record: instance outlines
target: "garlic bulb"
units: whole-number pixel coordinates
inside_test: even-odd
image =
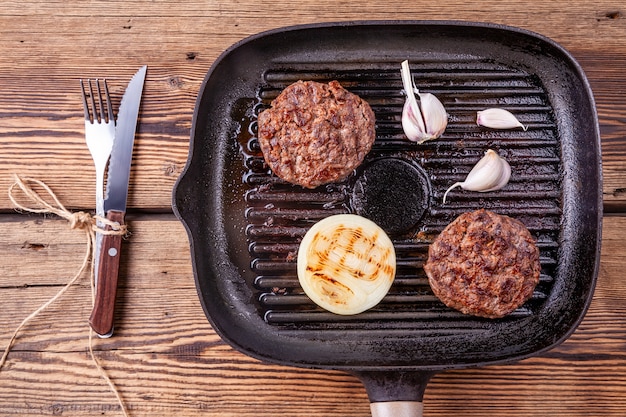
[[[511,174],[511,170],[510,166],[506,160],[498,155],[495,151],[488,149],[485,154],[471,170],[463,182],[458,182],[449,187],[444,194],[443,203],[445,204],[447,195],[451,190],[459,186],[465,190],[482,192],[486,192],[498,190],[504,187],[509,181]]]
[[[408,62],[406,59],[401,65],[402,68],[401,73],[404,90],[407,96],[403,109],[402,116],[402,126],[405,133],[409,140],[419,143],[429,140],[438,138],[444,132],[447,125],[447,114],[444,107],[437,97],[429,93],[420,93],[413,83]],[[419,104],[416,98],[415,93],[419,96]]]
[[[388,292],[395,277],[396,263],[395,252],[392,242],[383,230],[373,222],[361,216],[349,214],[341,214],[328,217],[315,224],[305,235],[298,250],[297,265],[298,279],[305,293],[319,306],[334,313],[344,315],[358,314],[378,304]]]
[[[525,132],[528,128],[522,124],[512,113],[507,110],[499,108],[491,108],[477,112],[477,118],[476,123],[480,126],[497,129],[511,129],[521,127]]]

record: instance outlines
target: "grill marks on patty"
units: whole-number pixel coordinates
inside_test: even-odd
[[[258,139],[265,161],[278,177],[288,182],[310,188],[344,179],[361,163],[370,150],[375,139],[375,116],[369,104],[356,95],[346,90],[336,80],[326,84],[310,81],[298,81],[284,89],[272,103],[272,107],[260,113],[258,119]]]
[[[539,252],[534,239],[523,223],[515,219],[484,210],[479,210],[472,212],[464,213],[446,227],[430,246],[428,259],[424,267],[429,279],[430,286],[437,297],[448,306],[464,313],[489,318],[500,318],[512,312],[530,298],[539,281],[540,271]]]

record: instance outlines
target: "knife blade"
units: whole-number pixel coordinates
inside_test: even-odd
[[[124,225],[133,148],[134,140],[147,66],[142,66],[131,79],[122,98],[118,114],[115,132],[115,138],[108,168],[104,210],[108,220]],[[105,233],[97,255],[99,260],[94,305],[89,321],[90,325],[95,332],[102,337],[112,336],[114,311],[119,271],[122,236],[118,234],[109,234]],[[112,226],[106,225],[105,230],[112,230]]]

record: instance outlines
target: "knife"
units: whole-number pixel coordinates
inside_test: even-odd
[[[135,133],[147,67],[143,66],[131,79],[122,98],[119,110],[115,132],[115,138],[108,168],[104,211],[108,220],[123,225],[125,216],[132,155]],[[95,300],[93,309],[89,321],[91,327],[100,337],[108,337],[112,335],[113,329],[113,320],[119,270],[122,236],[117,234],[104,234],[100,248],[100,253],[96,253],[98,265]],[[112,230],[111,226],[107,225],[104,230]]]

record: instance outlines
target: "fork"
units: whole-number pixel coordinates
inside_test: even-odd
[[[86,142],[92,157],[95,166],[96,174],[96,214],[100,216],[104,216],[104,178],[107,165],[112,149],[115,136],[115,123],[111,101],[106,80],[102,81],[107,108],[105,109],[99,80],[95,79],[95,83],[97,94],[97,102],[95,98],[91,80],[87,79],[88,89],[88,94],[82,79],[80,80],[85,116],[85,130]],[[87,96],[90,99],[88,104]],[[91,112],[89,104],[91,104]]]

